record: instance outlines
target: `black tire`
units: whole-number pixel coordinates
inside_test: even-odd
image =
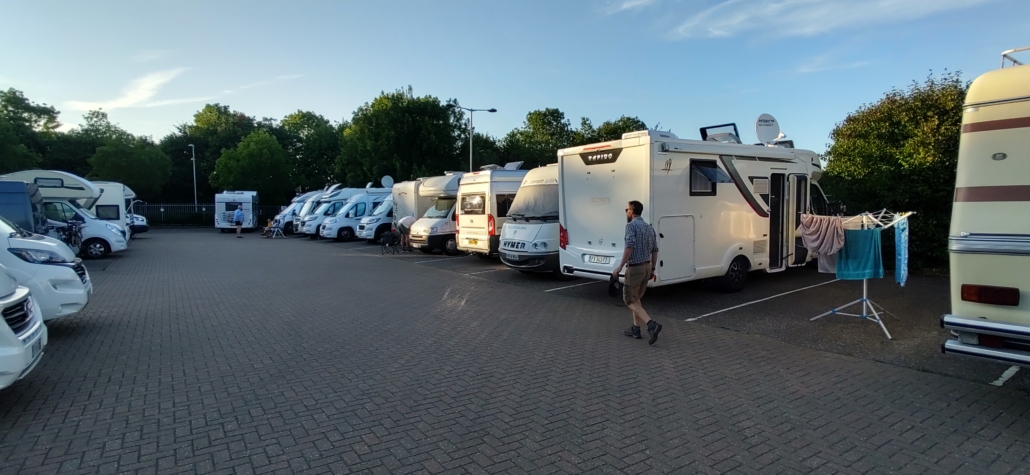
[[[338,240],[345,242],[348,242],[353,240],[355,236],[353,229],[348,227],[344,227],[338,231]]]
[[[317,240],[319,236],[316,232],[316,234],[310,235],[307,236],[309,240]]]
[[[432,254],[434,251],[434,249],[426,247],[420,247],[419,250],[424,253],[427,254]]]
[[[457,255],[462,252],[457,248],[456,237],[452,237],[447,240],[442,247],[442,251],[447,255],[452,256]]]
[[[486,260],[492,259],[495,256],[492,254],[481,254],[477,253],[476,255],[481,259]]]
[[[81,251],[86,257],[91,259],[102,258],[110,253],[110,246],[106,241],[96,238],[85,240]]]
[[[744,256],[737,256],[731,263],[725,275],[716,279],[716,284],[720,291],[727,293],[735,293],[740,291],[745,286],[750,265],[749,261]]]

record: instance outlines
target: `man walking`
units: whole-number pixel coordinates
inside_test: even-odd
[[[626,268],[623,290],[624,302],[633,314],[633,325],[623,334],[636,339],[641,339],[640,325],[646,325],[649,335],[649,345],[654,345],[663,326],[651,319],[641,305],[640,300],[646,290],[648,281],[653,277],[658,259],[658,250],[655,232],[652,227],[640,217],[643,211],[643,205],[638,201],[630,201],[626,210],[625,248],[621,260],[612,273],[613,279],[617,280],[621,269]]]
[[[238,205],[238,206],[234,213],[233,220],[236,227],[237,233],[237,238],[242,238],[241,231],[242,233],[242,227],[244,216],[242,205]]]

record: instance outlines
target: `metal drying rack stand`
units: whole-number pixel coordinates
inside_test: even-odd
[[[877,322],[890,341],[892,337],[881,319],[881,312],[900,320],[899,318],[868,298],[868,279],[862,279],[863,285],[862,297],[844,305],[833,309],[810,319],[811,322],[828,315],[842,315],[856,317]],[[856,220],[861,220],[860,229],[871,229],[877,227],[887,229],[916,213],[908,212],[893,213],[886,210],[882,210],[874,213],[867,212],[848,218],[842,218],[842,223],[846,225]],[[861,314],[848,313],[841,311],[857,304],[862,304]]]

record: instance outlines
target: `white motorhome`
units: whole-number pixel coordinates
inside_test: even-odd
[[[354,239],[361,220],[371,214],[373,210],[391,196],[392,190],[388,188],[367,188],[352,196],[336,213],[333,217],[326,219],[320,227],[320,237],[342,241],[350,241]]]
[[[558,167],[555,163],[529,170],[522,182],[507,214],[507,219],[502,226],[499,253],[501,261],[506,265],[522,272],[546,271],[560,274],[558,253],[559,245],[559,200]]]
[[[508,211],[528,170],[506,169],[488,169],[464,174],[461,178],[458,193],[457,229],[457,249],[485,258],[495,255],[499,249],[500,239],[499,231],[507,219]]]
[[[331,186],[327,186],[324,190],[313,192],[309,196],[293,217],[293,233],[298,234],[303,233],[302,228],[303,219],[314,212],[321,204],[321,200],[325,195],[326,197],[342,185],[340,184],[335,184]]]
[[[128,233],[123,222],[108,222],[98,219],[89,209],[101,197],[102,191],[91,182],[83,178],[66,172],[50,170],[27,170],[4,175],[0,180],[21,181],[35,184],[44,199],[44,212],[49,220],[63,226],[73,222],[81,225],[82,244],[81,251],[86,257],[97,258],[105,256],[109,253],[124,251],[128,246]],[[51,230],[49,236],[61,239],[56,230]]]
[[[233,220],[234,214],[238,207],[242,206],[243,214],[243,219],[242,228],[247,229],[252,229],[258,227],[257,218],[258,195],[256,191],[225,191],[215,195],[215,210],[214,214],[215,222],[215,228],[223,232],[235,229],[235,225]]]
[[[293,233],[293,223],[295,218],[308,199],[317,194],[321,193],[321,190],[299,194],[292,199],[290,204],[273,218],[281,223],[283,233]]]
[[[423,184],[427,178],[420,178],[414,180],[398,183],[393,186],[393,199],[394,205],[393,222],[395,223],[400,219],[407,216],[413,217],[417,219],[423,217],[426,211],[434,205],[434,199],[427,195],[422,194],[420,190]]]
[[[957,336],[946,341],[941,348],[945,354],[971,357],[1030,367],[1030,65],[1023,65],[1012,57],[1013,52],[1030,51],[1027,47],[1003,52],[1003,68],[985,73],[970,84],[965,100],[948,248],[950,256],[951,313],[941,317],[941,325]]]
[[[128,187],[120,183],[104,181],[93,181],[91,182],[101,190],[101,196],[95,201],[90,209],[99,219],[110,222],[121,223],[129,230],[133,222],[129,216],[128,209],[137,195]],[[130,231],[129,235],[130,239],[132,234]]]
[[[85,266],[64,243],[56,239],[22,230],[14,223],[0,216],[0,258],[0,266],[5,267],[15,278],[19,284],[29,288],[36,299],[44,321],[76,314],[86,306],[93,289],[90,277]]]
[[[810,193],[825,205],[825,198],[815,182],[821,174],[820,158],[813,152],[793,149],[791,143],[774,146],[740,144],[735,123],[701,129],[702,141],[678,139],[673,133],[650,130],[627,133],[619,140],[558,150],[559,184],[559,256],[562,273],[606,281],[621,258],[624,249],[625,209],[630,200],[640,201],[644,206],[643,219],[655,227],[660,253],[656,276],[648,285],[657,286],[715,277],[726,292],[742,289],[749,270],[775,272],[806,264],[810,257],[800,244],[800,215],[810,211]]]
[[[361,239],[365,239],[371,242],[378,240],[383,233],[393,230],[394,202],[393,194],[391,193],[380,203],[375,207],[369,215],[361,219],[356,230],[356,236]]]
[[[29,288],[17,285],[17,279],[0,265],[0,311],[4,318],[4,323],[0,323],[0,389],[6,388],[32,371],[41,359],[48,342],[48,334],[37,303]]]
[[[363,192],[363,189],[357,188],[341,188],[334,191],[322,194],[313,205],[311,211],[300,218],[300,222],[299,233],[303,233],[313,240],[319,237],[319,230],[322,223],[328,218],[336,215],[347,203],[349,199]]]
[[[420,196],[432,199],[432,205],[419,220],[413,223],[410,234],[411,246],[419,248],[422,252],[429,253],[439,249],[450,256],[460,252],[457,247],[456,237],[455,206],[457,199],[458,189],[463,172],[447,172],[442,176],[432,177],[423,181],[418,190]],[[401,218],[395,212],[395,220]]]

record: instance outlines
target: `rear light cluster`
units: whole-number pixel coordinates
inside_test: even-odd
[[[459,234],[460,232],[460,225],[459,214],[456,210],[454,214],[455,230],[455,234]]]
[[[559,226],[559,230],[560,234],[559,239],[559,245],[562,250],[565,250],[569,242],[569,239],[567,231],[560,223]]]
[[[1019,306],[1020,297],[1018,288],[1001,287],[967,284],[961,285],[961,298],[963,301],[987,304],[1007,306]]]
[[[489,236],[493,236],[496,234],[495,221],[493,215],[488,215],[488,220],[487,224],[488,234]]]

